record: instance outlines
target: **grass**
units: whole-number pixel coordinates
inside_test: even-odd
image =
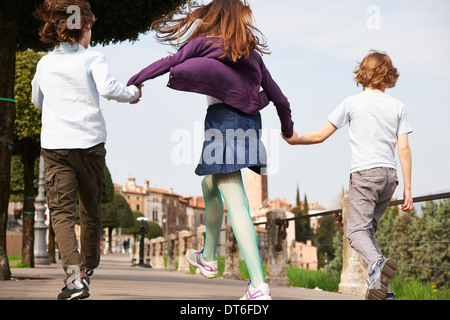
[[[394,277],[391,283],[392,291],[395,292],[397,300],[450,300],[450,292],[448,284],[441,287],[437,287],[429,282],[423,282],[418,279],[405,279],[398,277]],[[286,267],[286,273],[289,280],[289,286],[313,289],[318,288],[330,292],[337,292],[340,281],[340,274],[336,273],[319,270],[311,270],[301,269],[294,267]],[[250,279],[249,273],[244,262],[240,261],[240,271],[243,279]],[[220,278],[222,276],[225,268],[225,257],[217,257]],[[267,268],[266,264],[262,264],[263,270],[265,277]],[[195,268],[190,267],[191,273],[195,273]]]
[[[8,259],[10,264],[10,268],[27,268],[28,266],[24,261],[23,263],[22,258],[21,254],[15,254],[13,255],[8,255]]]
[[[394,277],[391,282],[391,287],[393,292],[395,292],[396,296],[399,300],[450,300],[450,290],[448,283],[446,283],[439,287],[434,285],[430,282],[424,282],[418,279],[413,278],[406,280],[398,277]]]

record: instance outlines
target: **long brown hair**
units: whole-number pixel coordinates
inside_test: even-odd
[[[82,0],[45,0],[36,10],[33,15],[37,19],[45,23],[39,30],[40,40],[44,43],[49,44],[53,47],[63,42],[67,42],[72,45],[80,40],[82,36],[84,27],[91,28],[95,21],[95,17],[91,10],[89,2]],[[78,7],[80,11],[80,28],[70,28],[68,25],[68,21],[72,14],[67,12],[69,7],[74,5]]]
[[[160,42],[167,42],[177,47],[182,47],[194,38],[206,36],[219,38],[223,44],[225,53],[221,58],[228,56],[229,59],[235,62],[242,57],[248,58],[252,51],[256,50],[262,54],[271,54],[267,50],[267,46],[263,35],[254,25],[254,19],[253,14],[246,0],[213,0],[209,4],[192,6],[189,1],[185,11],[181,10],[175,11],[156,21],[152,24],[152,28],[157,32],[156,37]]]

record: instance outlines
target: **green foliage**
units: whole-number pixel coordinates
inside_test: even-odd
[[[384,255],[396,259],[399,265],[398,273],[405,278],[418,279],[425,281],[429,281],[436,285],[441,285],[448,283],[450,274],[450,251],[448,235],[450,234],[450,226],[449,222],[450,214],[450,200],[448,199],[438,202],[428,202],[421,207],[423,213],[418,215],[414,212],[407,213],[403,212],[397,212],[396,208],[390,209],[380,222],[380,232],[377,236],[380,247]]]
[[[147,230],[145,234],[146,237],[150,239],[156,238],[162,236],[163,236],[163,231],[161,227],[156,221],[148,221],[147,224]]]
[[[309,218],[305,218],[301,219],[295,219],[295,241],[306,243],[307,240],[312,240],[314,235],[312,230],[310,226],[310,222]],[[296,217],[301,216],[307,216],[309,213],[307,198],[306,193],[304,196],[304,200],[303,204],[299,201],[300,197],[299,189],[297,185],[297,192],[296,201],[297,201],[296,205],[292,210]]]
[[[337,224],[335,221],[334,216],[322,216],[319,221],[319,226],[317,229],[313,239],[314,245],[318,246],[318,256],[319,268],[325,267],[325,258],[329,261],[333,260],[335,256],[335,250],[332,244],[333,243],[333,239],[337,231]]]
[[[17,140],[28,138],[39,142],[41,129],[41,111],[36,108],[31,102],[32,91],[31,82],[36,71],[37,62],[45,55],[31,50],[21,51],[16,53],[16,65],[15,86],[14,90],[16,103],[16,118],[14,124],[14,134]]]
[[[142,217],[144,216],[141,212],[137,211],[133,211],[133,217],[131,223],[126,227],[122,228],[122,234],[130,234],[137,235],[140,233],[140,229],[139,229],[142,222],[137,220],[138,217]],[[147,222],[143,222],[145,226],[145,237],[150,238],[148,239],[156,238],[160,236],[163,236],[163,231],[161,227],[156,221],[145,221]]]
[[[23,164],[21,158],[21,156],[17,155],[12,155],[11,160],[11,176],[10,185],[11,197],[10,201],[16,201],[18,202],[23,201],[24,197],[23,193],[24,191],[24,173]],[[38,187],[39,167],[39,157],[35,159],[34,174],[34,185],[36,191]]]
[[[113,200],[103,205],[104,215],[103,223],[103,227],[117,228],[118,227],[128,227],[133,225],[132,218],[133,220],[133,213],[129,205],[124,197],[119,193],[115,191]]]
[[[448,236],[450,232],[450,198],[437,202],[426,202],[421,208],[421,214],[417,214],[414,210],[408,213],[400,211],[396,206],[388,209],[380,221],[376,235],[382,254],[396,260],[399,266],[396,275],[403,283],[420,282],[424,285],[430,283],[435,286],[444,288],[448,284],[450,273],[450,249]],[[342,252],[337,252],[342,249],[342,236],[336,236],[333,241],[335,250],[335,258],[326,269],[335,272],[342,269]]]

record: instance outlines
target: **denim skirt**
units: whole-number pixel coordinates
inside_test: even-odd
[[[195,173],[200,176],[219,173],[230,173],[244,168],[248,168],[259,174],[266,174],[267,157],[266,150],[261,140],[261,132],[262,126],[260,113],[253,115],[246,114],[224,103],[219,103],[208,107],[204,128],[205,130],[204,140],[201,157]]]

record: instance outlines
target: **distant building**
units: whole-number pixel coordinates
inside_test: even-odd
[[[144,186],[137,186],[134,178],[129,178],[127,182],[124,186],[114,184],[115,190],[124,196],[130,206],[131,210],[140,212],[150,220],[155,221],[160,225],[163,230],[164,234],[176,233],[176,231],[186,230],[190,228],[188,224],[187,213],[186,209],[189,201],[178,194],[174,193],[172,189],[166,190],[162,189],[150,188],[148,179],[144,181]]]
[[[297,267],[302,269],[317,270],[318,268],[317,247],[312,245],[311,240],[307,240],[306,244],[301,242],[295,242],[295,246],[291,247],[290,260],[290,264]]]
[[[267,176],[261,176],[252,171],[247,169],[246,172],[246,190],[249,202],[250,212],[254,223],[266,221],[266,216],[267,212],[277,209],[285,211],[288,219],[295,217],[295,215],[292,211],[292,205],[286,201],[279,199],[270,200],[268,196],[268,181]],[[295,255],[295,265],[300,268],[317,270],[317,247],[313,246],[310,239],[306,244],[295,241],[295,224],[293,220],[289,224],[286,237],[287,243],[287,248],[286,253],[288,257],[290,253]],[[266,231],[263,224],[256,227],[258,238],[260,248],[264,248],[267,241]],[[325,208],[318,203],[308,203],[308,208],[309,214],[313,214],[325,211]],[[319,224],[320,217],[311,217],[310,220],[311,229],[315,232]],[[261,257],[264,261],[265,252],[261,249]]]

